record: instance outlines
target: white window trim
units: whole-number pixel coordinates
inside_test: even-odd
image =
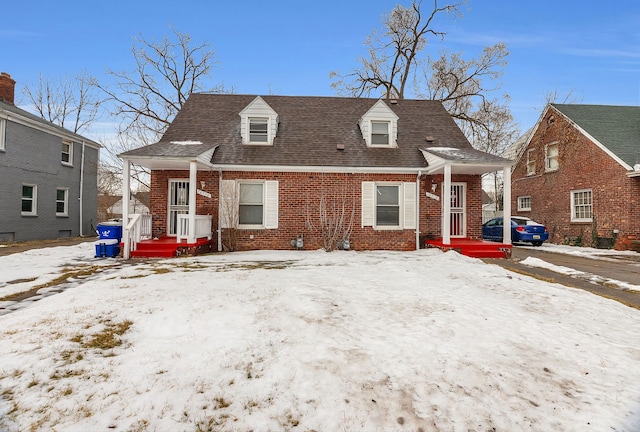
[[[61,163],[64,165],[69,166],[73,166],[73,141],[63,140],[61,144],[65,144],[69,145],[69,151],[68,153],[69,157],[69,162],[62,160],[62,155],[67,154],[61,151]]]
[[[416,229],[416,214],[417,188],[415,182],[379,182],[363,181],[361,185],[362,194],[361,201],[361,223],[363,228],[369,226],[376,230],[393,231],[412,229]],[[377,195],[377,186],[398,186],[399,212],[399,226],[380,225],[376,225]]]
[[[38,185],[25,183],[21,185],[21,190],[23,186],[33,187],[32,207],[32,211],[30,212],[21,211],[21,215],[24,216],[37,216],[37,186]],[[21,209],[22,207],[22,201],[24,198],[21,191]]]
[[[258,146],[272,145],[277,135],[278,121],[278,114],[259,96],[258,96],[251,102],[239,113],[241,120],[240,124],[241,126],[240,130],[243,144],[248,145],[254,145]],[[268,119],[267,130],[267,142],[252,142],[250,139],[250,118],[264,118]]]
[[[535,175],[536,171],[536,160],[534,156],[532,159],[531,155],[535,153],[535,149],[528,149],[527,152],[527,163],[526,167],[527,171],[527,175]]]
[[[381,98],[359,119],[358,123],[362,136],[366,143],[367,147],[372,148],[397,148],[398,124],[398,117]],[[388,122],[389,141],[387,145],[377,144],[372,144],[372,122]]]
[[[559,146],[557,141],[545,145],[545,172],[553,172],[558,170],[559,168]],[[552,168],[549,167],[549,162],[551,159],[549,156],[549,147],[553,147],[552,146],[556,148],[557,149],[557,153],[555,157],[556,163],[556,167]]]
[[[528,196],[519,196],[518,198],[517,207],[518,211],[531,211],[531,197],[530,195]],[[526,199],[527,201],[528,199],[529,206],[527,207],[522,206],[522,201]]]
[[[259,116],[255,115],[247,117],[246,121],[247,137],[247,144],[254,145],[272,145],[273,139],[271,132],[271,118],[268,116]],[[251,120],[266,120],[267,130],[266,138],[267,137],[266,141],[251,141]]]
[[[264,181],[256,181],[244,180],[238,182],[238,215],[239,215],[239,209],[242,204],[241,198],[240,194],[242,189],[242,185],[262,185],[262,199],[261,203],[262,209],[262,224],[241,224],[239,216],[238,216],[238,229],[263,229],[266,221],[265,208],[266,207],[265,202],[266,189]]]
[[[56,216],[61,217],[68,217],[69,194],[69,188],[56,188],[56,209],[57,211],[57,205],[59,201],[58,202],[57,195],[58,191],[63,191],[65,192],[64,197],[64,211],[62,212],[58,212],[56,211]]]
[[[570,193],[570,197],[571,206],[570,208],[571,214],[570,216],[571,222],[580,223],[584,223],[593,222],[593,193],[592,189],[582,189],[578,190],[572,190]],[[575,211],[576,207],[575,200],[575,195],[578,193],[582,193],[585,192],[589,192],[591,195],[591,218],[579,218],[575,217],[576,212]]]
[[[0,151],[5,151],[6,147],[6,130],[7,120],[3,118],[0,118]]]
[[[402,182],[376,182],[374,189],[374,228],[377,230],[403,230],[403,205]],[[377,225],[377,210],[378,206],[377,197],[377,186],[393,186],[397,188],[398,194],[398,225]]]
[[[254,229],[277,229],[279,216],[279,182],[276,180],[257,180],[247,179],[245,180],[222,180],[222,185],[219,204],[220,220],[220,224],[221,228]],[[240,194],[240,184],[263,184],[263,198],[262,202],[263,210],[263,224],[259,225],[239,224],[239,217]]]
[[[375,147],[386,148],[393,147],[392,142],[393,144],[393,140],[392,131],[393,125],[391,121],[387,119],[371,119],[369,122],[369,139],[370,147]],[[373,126],[374,122],[379,124],[383,123],[387,125],[387,134],[388,140],[386,144],[373,144],[373,137],[374,135],[373,130]]]

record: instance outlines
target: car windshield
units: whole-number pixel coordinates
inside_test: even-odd
[[[529,219],[519,218],[512,218],[512,221],[518,225],[527,225],[530,221]]]

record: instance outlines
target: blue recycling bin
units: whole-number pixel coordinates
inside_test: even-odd
[[[122,222],[109,221],[111,222],[102,222],[97,225],[97,231],[100,239],[116,239],[120,241],[122,237]]]
[[[120,253],[120,240],[116,239],[101,239],[95,242],[95,250],[96,248],[95,256],[96,258],[103,257],[117,257]]]
[[[122,225],[120,222],[112,221],[99,223],[96,228],[99,236],[99,240],[95,242],[95,257],[117,257],[120,253],[120,244],[122,236]]]

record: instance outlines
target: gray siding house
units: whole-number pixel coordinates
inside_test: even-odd
[[[29,113],[14,105],[15,81],[3,71],[0,75],[0,171],[2,178],[0,185],[0,242],[40,240],[95,235],[94,228],[97,216],[97,170],[99,159],[99,144]]]

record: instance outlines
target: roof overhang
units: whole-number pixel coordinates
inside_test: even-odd
[[[191,163],[195,161],[199,170],[212,169],[211,160],[216,147],[202,153],[191,156],[168,156],[148,155],[120,154],[119,157],[124,161],[152,170],[188,170]]]
[[[510,168],[515,163],[511,160],[492,155],[473,149],[435,148],[430,148],[426,149],[420,149],[429,166],[422,172],[426,174],[443,174],[446,166],[451,167],[452,174],[473,175],[480,175],[486,173],[500,171]]]

